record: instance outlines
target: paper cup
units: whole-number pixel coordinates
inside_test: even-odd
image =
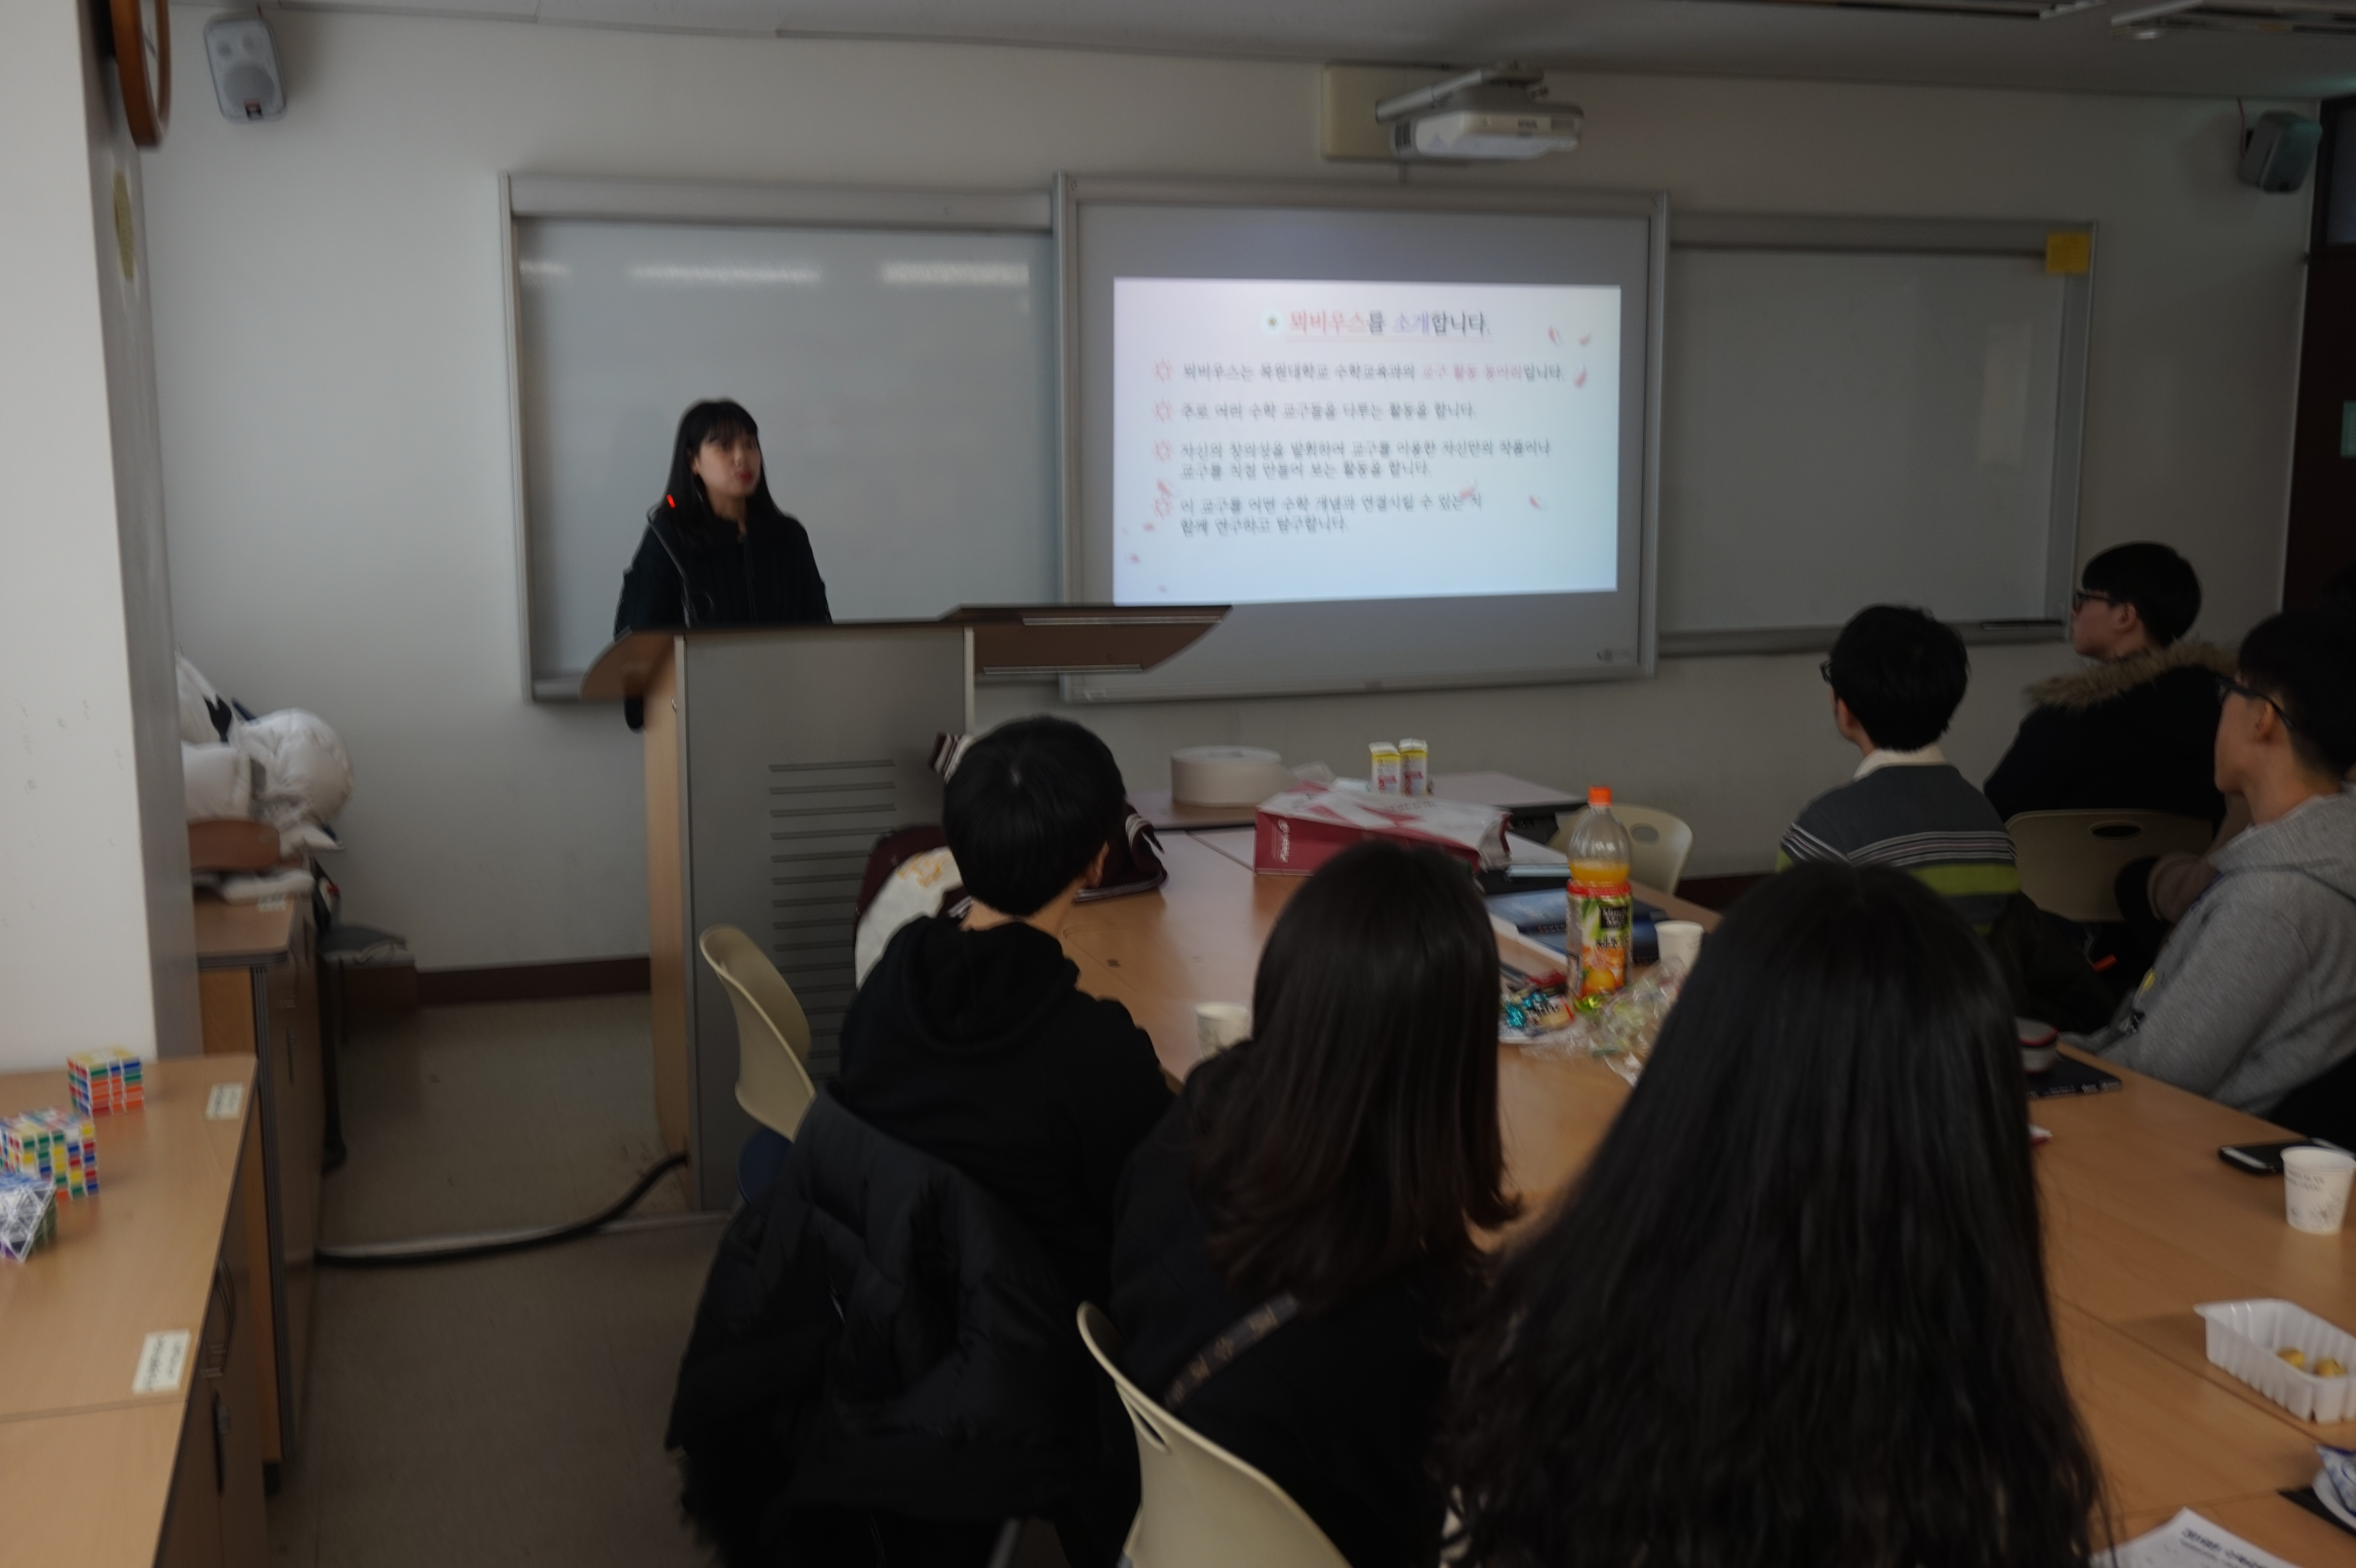
[[[1206,1059],[1247,1038],[1250,1031],[1250,1011],[1241,1004],[1217,1002],[1198,1003],[1195,1008],[1199,1056]]]
[[[1704,928],[1697,922],[1681,921],[1659,921],[1655,925],[1660,961],[1689,974],[1697,959],[1704,934]]]
[[[2332,1233],[2341,1230],[2351,1191],[2351,1179],[2356,1179],[2356,1157],[2336,1149],[2305,1147],[2286,1149],[2283,1154],[2286,1220],[2293,1229],[2314,1233]]]

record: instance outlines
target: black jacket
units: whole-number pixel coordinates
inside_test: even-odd
[[[647,628],[765,625],[831,623],[825,586],[806,532],[797,519],[773,509],[766,517],[755,507],[741,541],[724,519],[709,528],[682,528],[677,509],[659,504],[650,511],[634,560],[625,577],[615,618],[615,636]]]
[[[856,995],[841,1030],[839,1094],[844,1106],[886,1134],[958,1168],[1021,1219],[1055,1264],[1075,1300],[1106,1302],[1115,1193],[1124,1164],[1172,1101],[1151,1040],[1119,1004],[1079,993],[1076,970],[1054,936],[1016,922],[975,933],[945,916],[913,922],[896,933]]]
[[[2038,682],[2026,693],[2033,706],[2007,754],[1986,782],[1983,791],[2000,816],[2052,809],[2147,809],[2222,822],[2225,802],[2213,783],[2213,748],[2219,709],[2213,676],[2233,673],[2231,656],[2205,643],[2179,642],[2165,649],[2135,655]]]
[[[1135,1487],[1125,1432],[1113,1449],[1067,1292],[1023,1227],[957,1170],[873,1131],[823,1092],[798,1129],[782,1178],[730,1222],[707,1280],[678,1382],[665,1445],[683,1451],[686,1509],[731,1563],[863,1562],[871,1558],[877,1520],[979,1520],[982,1543],[1005,1517],[1055,1513],[1126,1466]]]
[[[1355,1568],[1425,1567],[1438,1561],[1443,1502],[1425,1467],[1449,1371],[1441,1346],[1444,1283],[1408,1269],[1316,1317],[1296,1317],[1204,1382],[1173,1413],[1192,1428],[1268,1475],[1315,1521]],[[1204,1346],[1258,1305],[1230,1293],[1204,1251],[1205,1224],[1190,1191],[1189,1104],[1182,1099],[1133,1156],[1122,1184],[1110,1312],[1124,1339],[1122,1370],[1156,1401]]]

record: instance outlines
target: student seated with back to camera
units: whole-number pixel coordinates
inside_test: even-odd
[[[1043,716],[1009,722],[972,743],[945,786],[944,829],[972,905],[961,919],[947,914],[914,921],[897,932],[856,995],[841,1030],[841,1072],[834,1091],[845,1107],[879,1130],[952,1165],[1004,1203],[1036,1238],[1078,1301],[1107,1299],[1115,1191],[1124,1162],[1173,1101],[1151,1042],[1119,1002],[1084,996],[1057,935],[1079,891],[1098,879],[1126,810],[1122,780],[1111,753],[1093,732],[1064,720]]]
[[[2211,754],[2216,708],[2215,676],[2232,673],[2232,657],[2211,645],[2184,637],[2201,608],[2201,586],[2190,564],[2166,545],[2138,541],[2103,551],[2086,563],[2072,606],[2071,638],[2073,650],[2095,662],[2080,670],[2039,680],[2026,693],[2032,706],[2007,753],[1984,784],[1987,797],[2005,820],[2026,811],[2065,809],[2147,809],[2198,817],[2215,825],[2225,816],[2225,801],[2212,779]]]
[[[2083,1568],[2091,1562],[2102,1488],[2061,1367],[2047,1286],[2017,1040],[2007,987],[1983,944],[1921,884],[1885,869],[1815,863],[1773,879],[1747,896],[1708,939],[1640,1080],[1561,1207],[1506,1257],[1458,1349],[1438,1469],[1462,1525],[1446,1562],[1468,1568],[1525,1568],[1568,1563],[1675,1568],[1799,1563],[1840,1568],[1957,1564]]]
[[[1463,866],[1435,852],[1372,841],[1337,855],[1304,884],[1273,926],[1254,982],[1254,1036],[1195,1068],[1179,1102],[1131,1158],[1121,1189],[1110,1313],[1126,1340],[1119,1358],[1127,1374],[1180,1420],[1266,1474],[1302,1508],[1355,1568],[1437,1563],[1444,1505],[1425,1464],[1446,1379],[1443,1329],[1479,1270],[1475,1232],[1508,1220],[1497,1105],[1498,959],[1487,916]]]
[[[2214,732],[2215,781],[2221,789],[2246,796],[2254,826],[2211,854],[2216,878],[2191,903],[2137,989],[2128,995],[2111,1023],[2082,1042],[2106,1058],[2254,1115],[2268,1115],[2285,1095],[2356,1053],[2356,800],[2345,780],[2356,759],[2356,613],[2335,606],[2277,614],[2253,629],[2241,646],[2236,675],[2215,682],[2222,700]]]
[[[2020,887],[2011,840],[1994,807],[1946,760],[1937,745],[1968,688],[1969,658],[1958,635],[1917,608],[1876,604],[1858,613],[1844,627],[1820,673],[1831,688],[1836,727],[1863,755],[1851,781],[1816,797],[1799,813],[1778,847],[1777,869],[1809,860],[1837,860],[1906,870],[1945,898],[1965,920],[1985,934]]]

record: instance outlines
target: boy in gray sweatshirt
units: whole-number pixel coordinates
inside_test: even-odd
[[[2215,744],[2216,784],[2247,798],[2254,826],[2213,854],[2217,877],[2170,934],[2154,966],[2110,1024],[2081,1043],[2109,1060],[2262,1116],[2288,1093],[2356,1052],[2356,796],[2343,781],[2356,760],[2356,614],[2334,607],[2277,614],[2251,632],[2239,653],[2237,675],[2219,679],[2221,708]]]

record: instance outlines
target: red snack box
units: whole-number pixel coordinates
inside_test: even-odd
[[[1507,863],[1504,834],[1507,814],[1501,809],[1433,798],[1376,794],[1305,783],[1262,802],[1257,809],[1254,869],[1261,873],[1308,874],[1343,849],[1365,838],[1384,838],[1440,849],[1478,869],[1494,869]]]

